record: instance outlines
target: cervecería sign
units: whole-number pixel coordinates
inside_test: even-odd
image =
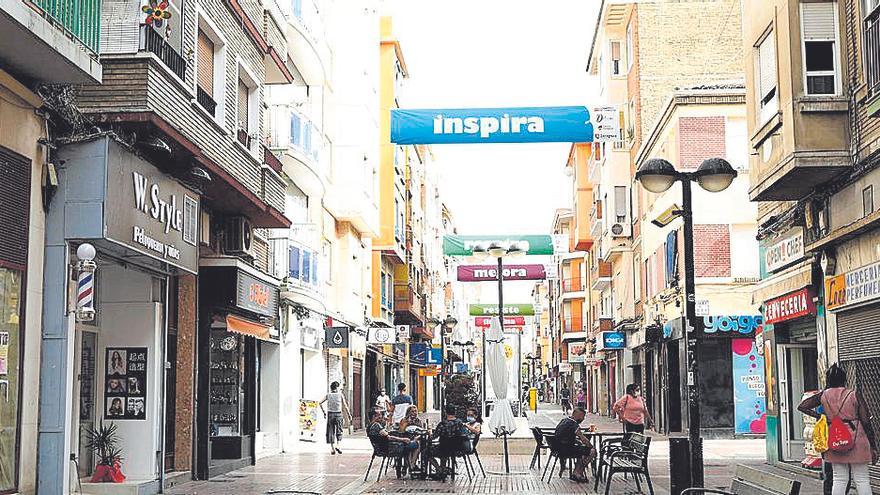
[[[274,316],[277,308],[278,296],[277,288],[248,274],[240,270],[237,273],[237,307],[266,316]]]
[[[826,306],[828,310],[835,310],[880,298],[880,261],[842,274],[825,278]]]
[[[777,323],[797,318],[811,314],[815,314],[816,310],[812,295],[807,287],[802,289],[768,301],[764,304],[765,323]]]

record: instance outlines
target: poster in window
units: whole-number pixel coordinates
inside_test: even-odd
[[[0,332],[0,375],[4,375],[8,374],[8,363],[9,341],[9,332]]]
[[[126,348],[106,348],[106,362],[104,418],[120,420],[146,420],[146,397],[147,347],[128,347]]]
[[[299,409],[299,418],[300,424],[301,440],[308,441],[314,441],[316,435],[318,419],[317,411],[318,409],[318,402],[311,400],[301,399]]]
[[[764,364],[764,356],[758,354],[754,339],[735,339],[731,341],[734,397],[735,434],[764,434],[766,430],[766,410]]]

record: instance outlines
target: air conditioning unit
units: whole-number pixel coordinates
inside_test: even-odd
[[[612,224],[609,230],[613,238],[614,237],[629,237],[631,234],[631,225],[627,222],[620,222]]]
[[[251,222],[247,218],[240,216],[227,218],[225,226],[224,251],[229,254],[252,256],[253,234],[253,228]]]

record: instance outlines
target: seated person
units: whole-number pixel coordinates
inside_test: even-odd
[[[432,438],[440,438],[441,449],[450,449],[468,454],[472,452],[472,446],[469,435],[471,431],[456,415],[456,407],[450,404],[445,407],[445,419],[439,423],[434,431]],[[448,455],[453,452],[447,452]]]
[[[596,450],[578,427],[585,417],[585,410],[581,407],[576,407],[569,417],[564,418],[560,421],[555,430],[555,436],[559,446],[560,454],[564,457],[575,460],[576,464],[570,475],[570,479],[580,482],[586,482],[585,468],[587,464],[593,460],[597,454]]]
[[[418,443],[398,435],[389,433],[386,429],[384,415],[382,411],[377,409],[372,411],[371,423],[367,430],[367,434],[372,443],[380,448],[384,448],[387,453],[392,456],[399,457],[403,456],[407,452],[418,449]]]
[[[418,410],[416,405],[410,405],[407,409],[406,414],[399,424],[399,431],[402,433],[411,433],[407,431],[410,427],[415,427],[419,429],[424,429],[424,423],[418,416]]]
[[[480,417],[476,408],[468,408],[466,414],[466,421],[463,425],[468,432],[468,436],[471,440],[472,447],[477,438],[481,435],[482,418]]]

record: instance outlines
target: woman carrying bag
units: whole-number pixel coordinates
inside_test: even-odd
[[[644,433],[646,424],[649,428],[653,428],[653,421],[648,411],[644,401],[640,394],[640,387],[633,383],[626,386],[626,394],[614,404],[613,411],[618,417],[620,421],[623,425],[624,433]]]
[[[854,390],[846,388],[847,377],[844,369],[834,363],[826,372],[826,389],[804,400],[798,407],[799,412],[821,420],[822,415],[815,410],[821,406],[824,411],[829,425],[828,429],[827,448],[823,455],[824,460],[833,466],[833,480],[832,495],[845,495],[849,482],[853,482],[859,495],[871,495],[871,491],[868,469],[869,464],[877,463],[878,452],[873,429],[870,422],[871,416],[860,394]]]

